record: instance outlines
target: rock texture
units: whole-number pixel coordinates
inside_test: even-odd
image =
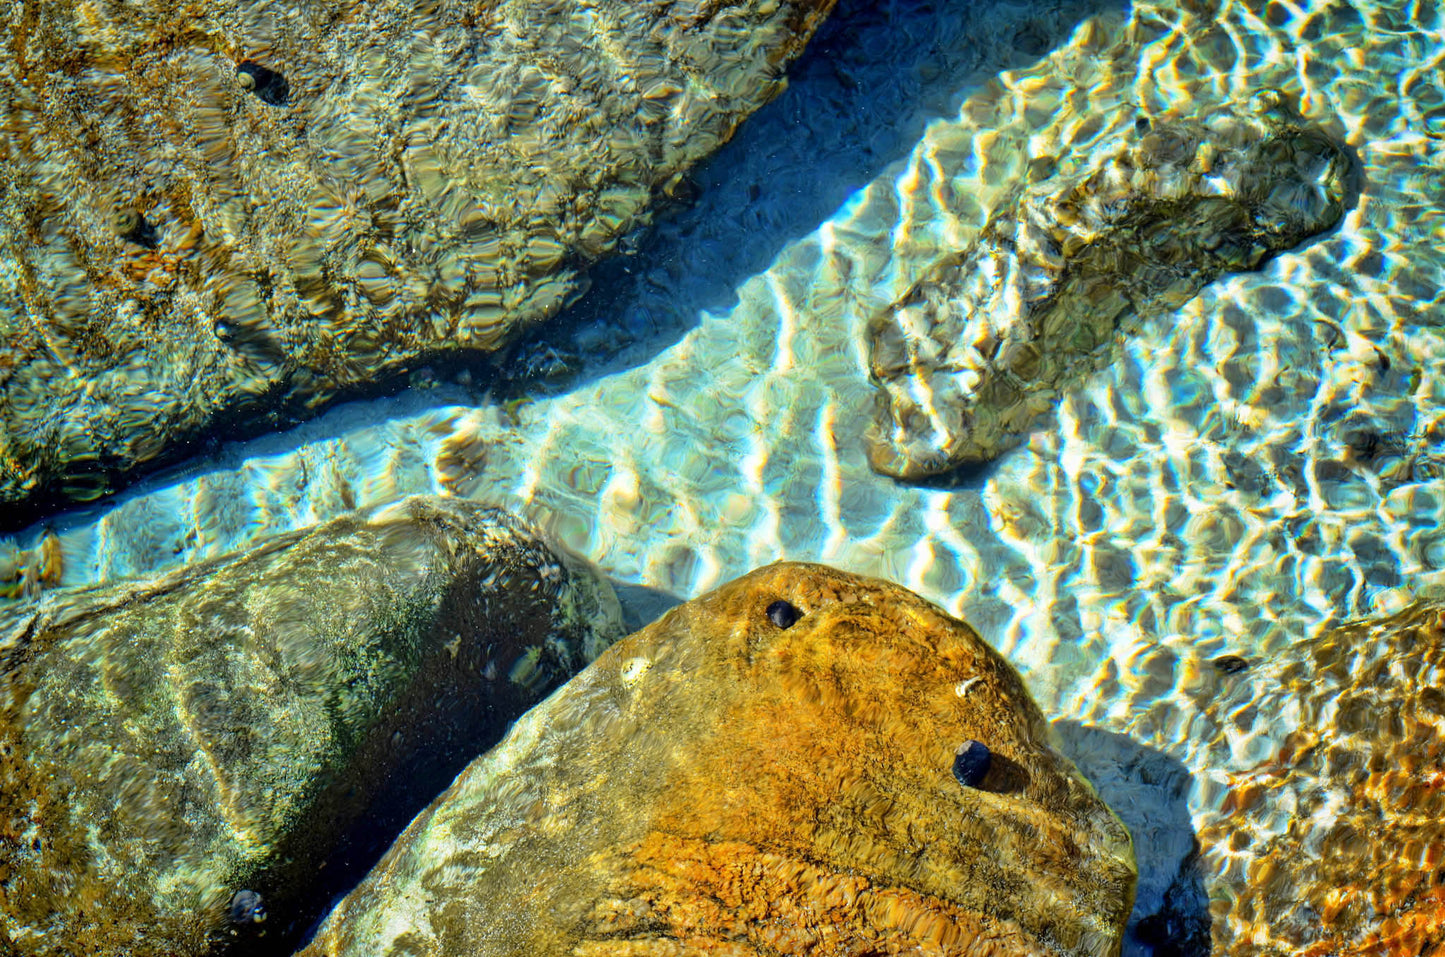
[[[1216,955],[1414,955],[1440,953],[1445,946],[1445,602],[1414,605],[1393,617],[1347,625],[1292,649],[1226,695],[1205,713],[1214,722],[1207,743],[1224,763],[1232,752],[1258,753],[1251,741],[1268,728],[1282,744],[1250,766],[1225,775],[1217,812],[1199,834],[1209,867]]]
[[[583,288],[582,269],[646,219],[648,205],[782,87],[784,69],[831,7],[833,0],[600,0],[549,0],[268,3],[221,0],[183,9],[163,0],[19,3],[3,3],[9,41],[0,69],[0,502],[90,499],[218,418],[281,407],[300,415],[335,394],[439,351],[494,351],[524,325],[547,318]]]
[[[1116,954],[1136,875],[1128,834],[1075,769],[1047,743],[1046,723],[1014,671],[967,626],[898,586],[801,563],[761,569],[668,613],[619,644],[519,722],[500,746],[473,764],[407,830],[367,879],[333,912],[303,955],[518,955],[851,954]]]
[[[1054,159],[1033,164],[1041,176],[988,221],[977,244],[938,269],[870,323],[867,344],[871,375],[880,388],[875,423],[868,436],[868,459],[876,471],[907,480],[991,460],[1019,443],[1062,393],[1117,357],[1119,328],[1140,317],[1176,308],[1224,272],[1255,269],[1271,256],[1331,227],[1341,218],[1351,165],[1339,147],[1318,130],[1299,126],[1274,95],[1262,94],[1253,101],[1254,112],[1222,112],[1198,121],[1181,120],[1144,128],[1087,168],[1054,171]]]
[[[464,763],[500,737],[506,723],[618,635],[620,617],[611,588],[544,545],[520,522],[494,510],[449,500],[418,498],[265,542],[245,552],[154,580],[80,592],[53,591],[31,607],[0,612],[0,954],[179,957],[262,944],[281,953],[339,890],[341,856],[394,806],[418,810]]]

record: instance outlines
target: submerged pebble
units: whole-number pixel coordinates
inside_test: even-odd
[[[802,612],[791,604],[785,601],[780,600],[772,602],[766,609],[767,616],[777,627],[785,629],[790,627],[802,617]]]
[[[968,740],[962,744],[956,752],[952,767],[954,776],[964,787],[975,788],[982,783],[990,768],[992,761],[992,756],[987,746],[976,740]]]
[[[239,891],[233,896],[230,907],[230,918],[233,923],[239,925],[256,925],[264,922],[267,917],[262,895],[249,889],[244,889]]]

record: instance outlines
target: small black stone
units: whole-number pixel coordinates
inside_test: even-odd
[[[1237,674],[1249,668],[1249,662],[1244,658],[1237,655],[1227,654],[1214,658],[1211,663],[1215,669],[1226,675]]]
[[[262,897],[259,893],[248,889],[244,889],[236,892],[231,901],[229,915],[233,924],[244,926],[259,924],[265,921],[267,916]]]
[[[236,70],[244,85],[264,103],[274,106],[287,106],[289,94],[289,84],[283,75],[251,61],[244,61],[237,65]]]
[[[766,610],[767,617],[778,627],[785,629],[790,627],[800,619],[803,613],[789,602],[783,600],[779,600],[770,604]]]
[[[1136,134],[1141,136],[1148,132],[1150,128],[1150,123],[1147,117],[1141,115],[1136,118],[1134,126]]]
[[[990,769],[992,757],[988,747],[976,740],[968,740],[957,749],[952,768],[954,776],[965,787],[975,788],[980,785]]]

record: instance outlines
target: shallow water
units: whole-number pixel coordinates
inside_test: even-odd
[[[421,376],[401,397],[342,407],[293,432],[223,449],[177,475],[149,481],[107,507],[57,518],[68,584],[141,573],[232,549],[253,538],[409,492],[447,492],[519,506],[616,579],[688,598],[774,558],[817,560],[900,581],[965,618],[1019,666],[1047,713],[1130,738],[1183,764],[1188,811],[1198,828],[1216,811],[1220,757],[1187,737],[1190,713],[1175,683],[1219,654],[1261,657],[1346,619],[1391,610],[1445,587],[1445,330],[1439,303],[1445,268],[1445,12],[1422,3],[1273,3],[974,6],[952,12],[902,4],[842,9],[795,71],[793,84],[697,176],[703,199],[663,221],[634,257],[602,267],[594,294],[525,352],[587,355],[551,387],[509,381],[505,395]],[[861,440],[872,406],[863,325],[942,258],[969,243],[1036,156],[1082,166],[1136,123],[1205,114],[1274,88],[1354,153],[1360,177],[1339,227],[1248,274],[1228,275],[1130,337],[1119,361],[1064,397],[1024,446],[950,488],[902,485],[869,470]],[[1145,850],[1138,913],[1152,913],[1187,849],[1162,838]],[[1272,743],[1262,720],[1233,751],[1243,768]],[[1125,820],[1173,815],[1146,793]]]

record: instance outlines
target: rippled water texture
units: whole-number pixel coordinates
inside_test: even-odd
[[[916,67],[962,78],[928,104],[948,114],[929,123],[903,161],[879,172],[862,162],[847,169],[875,177],[783,246],[796,221],[738,199],[733,214],[779,251],[769,266],[740,282],[731,306],[691,312],[680,339],[655,354],[621,353],[613,368],[565,393],[528,402],[435,405],[415,389],[400,406],[351,407],[291,436],[266,440],[209,470],[72,523],[62,531],[68,582],[102,579],[226,550],[259,533],[293,527],[402,492],[438,490],[521,505],[614,576],[687,598],[772,558],[814,559],[899,581],[965,617],[1023,670],[1045,711],[1119,732],[1181,760],[1195,775],[1192,813],[1199,826],[1214,812],[1205,779],[1225,773],[1185,731],[1191,715],[1174,683],[1216,655],[1262,656],[1344,619],[1399,608],[1413,595],[1444,586],[1445,338],[1439,324],[1445,238],[1440,209],[1445,189],[1445,16],[1434,4],[1136,3],[1130,11],[1057,9],[991,34],[988,18],[905,24],[960,52]],[[1065,398],[1027,443],[956,488],[901,486],[869,470],[862,440],[874,399],[866,374],[865,323],[949,252],[967,245],[1034,156],[1082,164],[1135,126],[1240,105],[1273,88],[1353,153],[1360,179],[1339,228],[1246,274],[1228,275],[1129,339],[1120,360]],[[666,312],[708,301],[726,268],[703,273],[683,253],[641,264],[617,297],[617,328],[668,328]],[[810,58],[793,91],[756,119],[763,131],[829,113],[823,99],[808,101]],[[972,79],[999,47],[1045,38],[1051,53],[981,86]],[[875,49],[836,54],[836,65],[899,54],[919,39],[881,23]],[[919,121],[916,109],[884,102],[885,111],[856,119],[872,131]],[[1242,767],[1271,734],[1262,719],[1238,754]],[[704,175],[726,178],[728,153]],[[762,203],[795,204],[790,190]],[[835,181],[816,173],[821,194]]]

